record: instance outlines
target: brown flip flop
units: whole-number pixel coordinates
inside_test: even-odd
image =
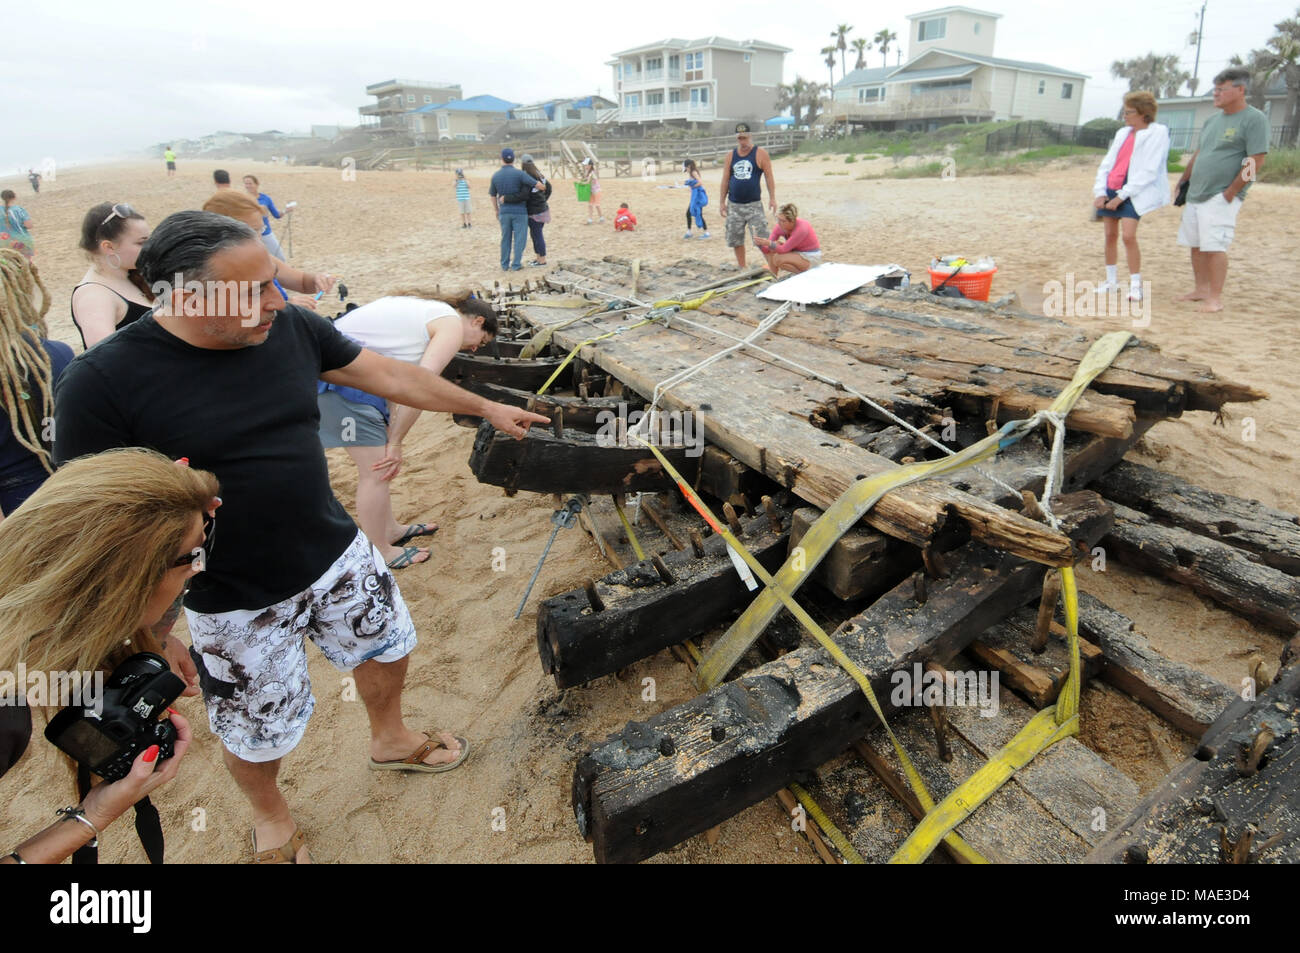
[[[424,759],[432,752],[439,749],[451,750],[436,736],[437,732],[429,731],[427,740],[406,759],[380,762],[370,759],[369,764],[371,770],[390,770],[423,773],[440,773],[452,770],[464,763],[470,751],[469,742],[464,737],[454,736],[461,746],[461,755],[453,761],[439,764],[425,764]]]

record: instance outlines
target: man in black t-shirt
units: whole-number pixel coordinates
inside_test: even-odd
[[[159,308],[72,361],[56,388],[56,462],[118,446],[150,447],[217,474],[224,492],[220,538],[184,601],[193,645],[189,652],[173,637],[163,641],[172,668],[202,689],[211,725],[224,743],[226,764],[253,806],[257,860],[295,859],[304,841],[275,782],[279,760],[299,742],[314,704],[306,671],[305,639],[311,639],[334,665],[352,673],[371,720],[371,768],[443,771],[464,761],[469,744],[445,732],[425,734],[406,727],[401,718],[401,690],[415,636],[413,624],[384,560],[335,499],[318,435],[317,380],[353,387],[414,407],[482,416],[517,439],[541,416],[478,397],[423,368],[377,355],[342,336],[327,319],[285,303],[273,284],[277,266],[253,230],[235,220],[204,212],[182,212],[163,221],[140,251],[138,266],[151,286],[167,283]]]

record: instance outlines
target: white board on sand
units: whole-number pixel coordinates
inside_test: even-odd
[[[901,276],[907,272],[898,265],[857,265],[838,263],[826,263],[770,285],[757,296],[761,298],[776,301],[788,301],[804,304],[825,304],[883,276]]]

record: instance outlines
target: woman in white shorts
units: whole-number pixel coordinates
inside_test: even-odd
[[[345,447],[358,469],[357,506],[359,524],[393,570],[428,560],[429,549],[404,545],[413,538],[434,534],[438,526],[421,523],[398,525],[392,513],[391,482],[402,467],[402,441],[421,413],[420,409],[390,404],[382,398],[354,388],[324,383],[319,384],[320,436],[323,447]],[[489,304],[466,293],[445,298],[417,289],[403,289],[351,311],[335,322],[339,330],[376,353],[422,366],[439,375],[458,350],[474,351],[492,340],[497,332],[497,316]]]

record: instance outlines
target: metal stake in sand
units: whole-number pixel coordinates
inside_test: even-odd
[[[554,512],[551,517],[551,521],[555,526],[547,542],[515,614],[514,618],[519,618],[538,577],[552,545],[560,529],[570,527],[576,524],[578,514],[583,504],[581,497],[575,496],[569,498],[562,507]]]

